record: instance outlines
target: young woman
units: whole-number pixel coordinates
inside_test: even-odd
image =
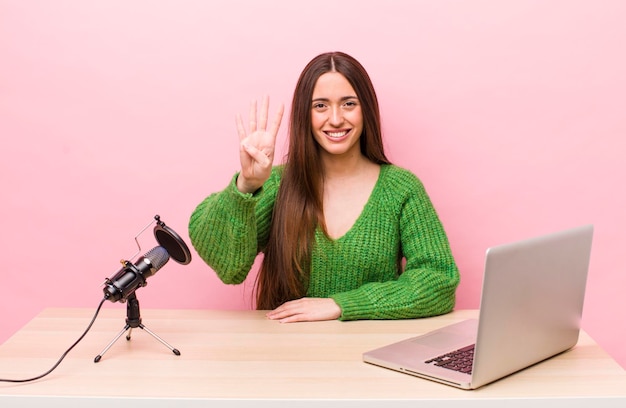
[[[259,110],[255,101],[251,106],[248,126],[238,117],[241,169],[223,191],[212,194],[197,206],[190,219],[189,232],[192,244],[202,259],[228,284],[242,284],[260,252],[263,257],[255,285],[257,309],[268,310],[268,318],[286,322],[295,321],[416,318],[447,313],[453,309],[459,274],[443,227],[422,184],[414,174],[390,163],[383,150],[378,101],[368,74],[359,62],[345,53],[334,52],[318,55],[303,69],[294,93],[289,128],[289,150],[284,163],[274,166],[274,148],[283,113],[281,105],[272,120],[268,122],[269,98],[264,98]]]

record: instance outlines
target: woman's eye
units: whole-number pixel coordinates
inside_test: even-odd
[[[314,105],[313,103],[313,108],[316,109],[322,109],[326,106],[324,104],[320,103],[315,103]]]

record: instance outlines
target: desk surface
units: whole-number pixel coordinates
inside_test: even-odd
[[[555,405],[580,406],[575,401],[585,401],[587,407],[591,398],[600,406],[626,406],[626,372],[583,331],[574,349],[475,391],[466,391],[388,370],[362,362],[362,352],[477,315],[477,311],[465,310],[434,318],[393,321],[322,322],[283,324],[268,320],[258,311],[167,310],[141,310],[144,326],[181,351],[178,357],[145,331],[134,328],[130,342],[123,336],[94,364],[94,359],[125,325],[126,311],[117,304],[112,308],[105,305],[91,330],[51,374],[34,382],[18,384],[0,382],[0,404],[25,402],[49,406],[51,401],[65,406],[107,406],[126,399],[132,399],[134,406],[173,406],[234,406],[235,401],[256,406],[312,406],[316,401],[330,407],[334,401],[346,406],[380,406],[381,400],[387,401],[385,406],[414,406],[417,399],[425,406],[501,406],[502,399],[527,400],[548,400]],[[0,378],[24,379],[37,376],[51,368],[65,350],[83,333],[96,310],[86,309],[46,309],[0,347]]]

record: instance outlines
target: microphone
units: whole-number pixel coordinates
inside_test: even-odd
[[[103,291],[106,299],[115,302],[120,301],[124,302],[128,296],[135,292],[139,288],[147,285],[147,279],[152,276],[166,264],[169,260],[170,256],[165,248],[161,246],[157,246],[149,251],[134,264],[128,261],[123,261],[123,267],[111,278],[107,278]]]
[[[153,233],[159,245],[149,251],[134,264],[126,260],[121,261],[123,266],[114,276],[105,280],[103,291],[106,299],[115,302],[119,301],[124,302],[139,288],[147,285],[147,279],[152,276],[168,262],[170,257],[180,264],[185,265],[191,262],[191,254],[189,249],[182,238],[162,221],[159,215],[155,215],[156,224],[153,230]],[[150,224],[143,229],[145,230]],[[137,242],[137,235],[135,239]]]

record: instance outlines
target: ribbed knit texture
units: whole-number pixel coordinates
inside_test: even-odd
[[[359,218],[345,235],[335,240],[328,239],[319,228],[316,233],[316,245],[313,251],[307,297],[332,297],[342,310],[341,320],[369,319],[395,319],[425,317],[451,312],[455,303],[455,292],[459,282],[459,272],[451,252],[446,234],[438,216],[421,182],[412,172],[393,165],[383,165],[376,185]],[[245,280],[258,254],[262,252],[267,242],[273,207],[279,185],[282,166],[276,166],[263,188],[254,194],[241,194],[235,186],[236,175],[225,190],[211,195],[198,205],[190,218],[189,233],[192,244],[200,256],[218,275],[225,284],[239,284]],[[405,257],[404,268],[400,264]]]

